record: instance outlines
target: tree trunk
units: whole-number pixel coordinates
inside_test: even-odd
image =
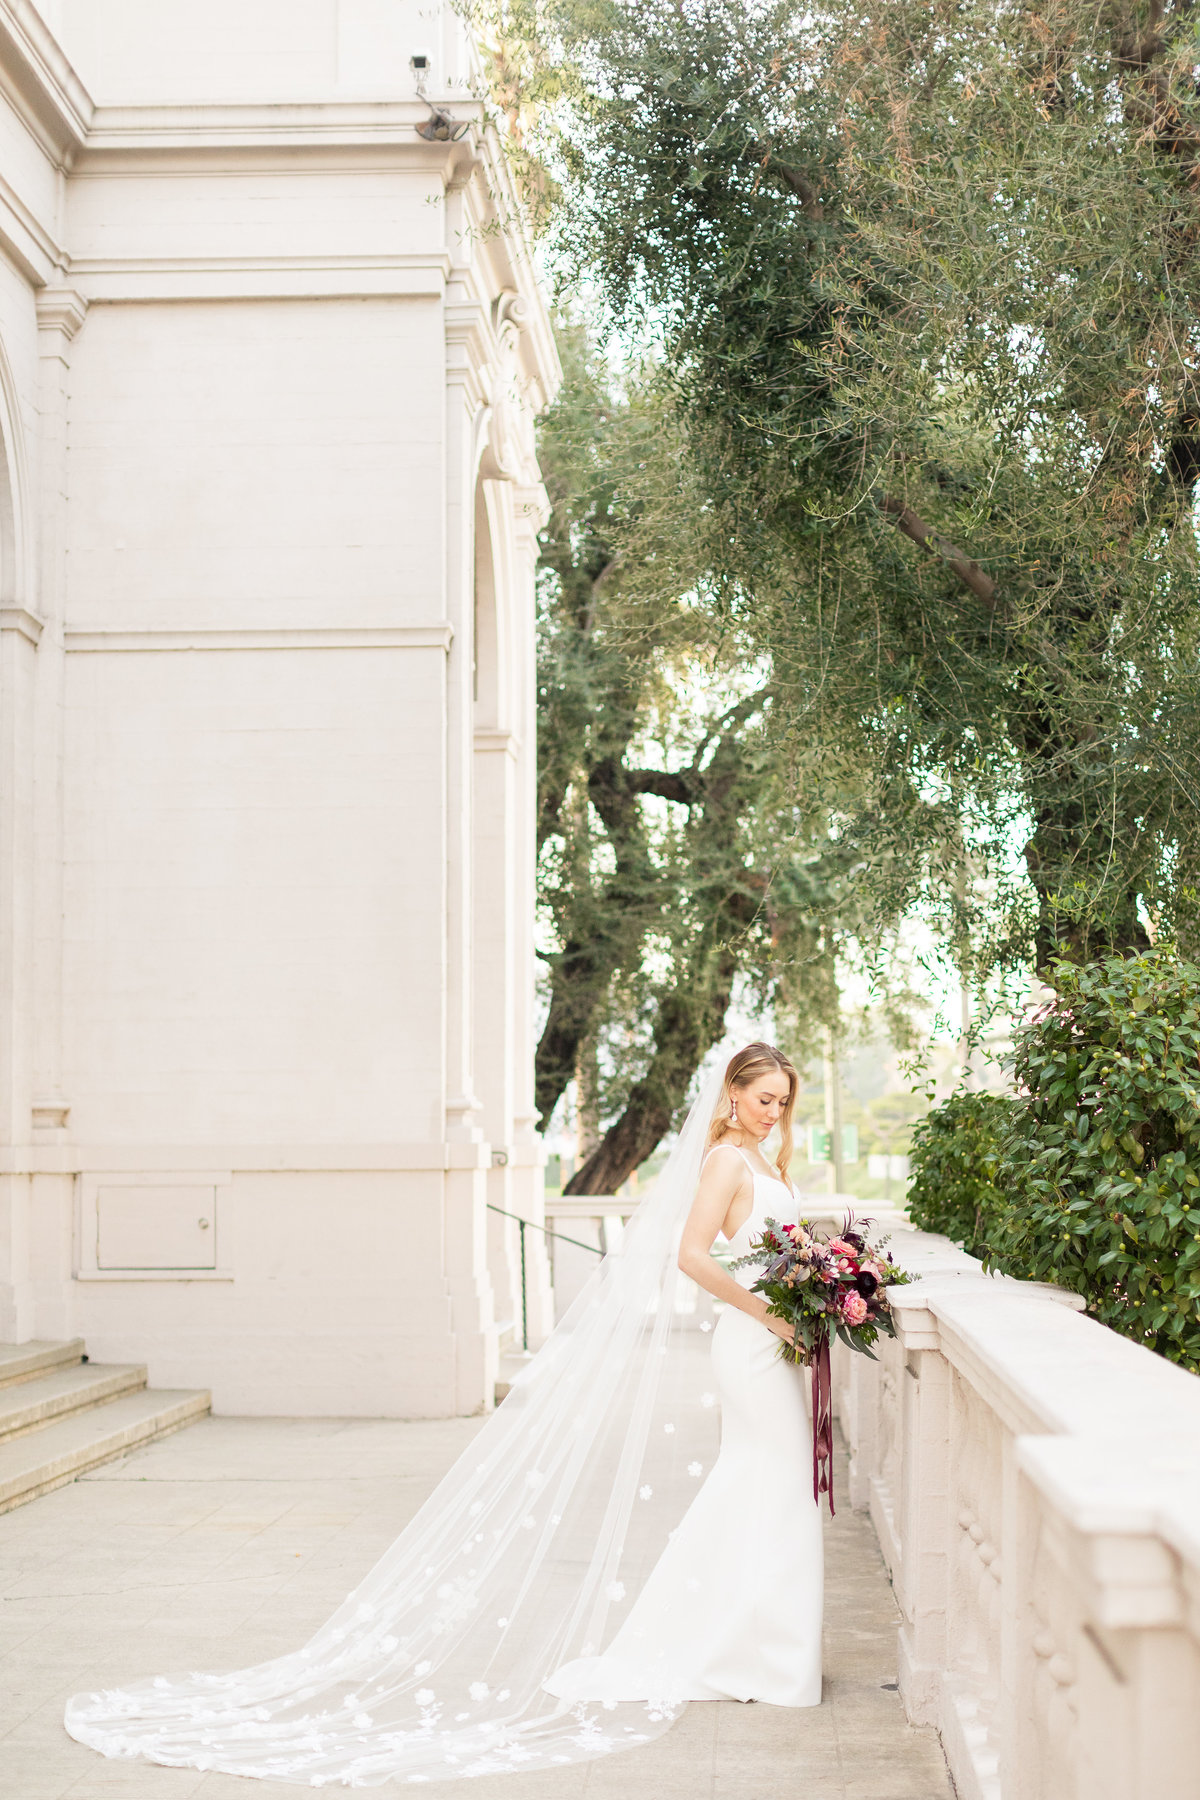
[[[612,1195],[652,1152],[673,1126],[697,1067],[722,1033],[737,964],[733,951],[724,947],[715,954],[706,949],[703,959],[710,968],[686,967],[674,989],[660,1003],[655,1035],[655,1049],[647,1074],[632,1088],[625,1110],[564,1189],[566,1195]],[[707,974],[707,991],[701,1004],[696,997]]]
[[[639,803],[616,756],[606,756],[590,773],[587,794],[603,821],[616,861],[615,870],[590,909],[590,931],[569,936],[553,965],[550,1005],[535,1057],[535,1095],[539,1131],[545,1131],[562,1092],[573,1077],[583,1048],[592,1033],[610,980],[638,954],[650,914],[648,900],[654,880]]]
[[[722,1034],[739,962],[737,942],[754,919],[762,897],[751,891],[748,872],[742,871],[742,885],[730,869],[721,883],[700,894],[709,915],[690,952],[680,963],[671,989],[659,1000],[651,1062],[644,1077],[632,1087],[625,1109],[563,1191],[571,1195],[612,1194],[652,1152],[675,1123],[697,1068]],[[694,866],[703,867],[710,849],[727,853],[753,772],[744,765],[744,747],[732,732],[722,737],[704,775],[703,804],[691,825]]]

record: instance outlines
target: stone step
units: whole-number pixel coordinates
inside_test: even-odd
[[[516,1348],[500,1355],[494,1391],[494,1402],[497,1406],[506,1398],[519,1374],[527,1367],[532,1358],[532,1353]]]
[[[82,1363],[85,1347],[82,1337],[62,1342],[33,1341],[18,1345],[0,1344],[0,1389],[35,1378],[56,1367]]]
[[[0,1442],[41,1429],[60,1418],[100,1406],[122,1395],[146,1387],[147,1372],[145,1366],[77,1364],[27,1378],[7,1390],[0,1389]]]
[[[211,1403],[210,1393],[141,1389],[0,1443],[0,1514],[29,1501],[136,1447],[186,1426],[209,1412]]]

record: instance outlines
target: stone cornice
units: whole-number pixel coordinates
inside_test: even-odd
[[[493,251],[511,321],[518,327],[519,357],[539,405],[551,398],[561,377],[547,311],[504,145],[482,102],[459,94],[444,101],[471,128],[458,143],[431,143],[416,134],[429,112],[421,100],[96,105],[31,0],[0,0],[0,87],[51,161],[78,179],[177,173],[187,166],[236,170],[272,162],[292,170],[314,165],[369,160],[426,172],[448,194],[470,195],[470,207],[490,227],[499,226]],[[330,295],[346,291],[409,292],[418,263],[432,275],[432,258],[355,258],[103,260],[74,262],[53,237],[53,222],[36,215],[0,176],[0,242],[36,286],[76,283],[91,300],[138,300],[286,293]],[[445,284],[450,254],[437,258],[436,275]],[[480,337],[490,340],[495,327],[489,319]],[[470,352],[478,357],[484,345],[477,339]]]
[[[38,330],[59,333],[68,342],[75,336],[83,324],[88,306],[88,300],[75,288],[63,286],[47,286],[40,289],[35,296]]]
[[[431,143],[416,134],[429,112],[422,100],[187,103],[97,106],[31,0],[0,0],[0,87],[48,158],[77,179],[177,173],[200,164],[209,173],[275,163],[291,169],[369,161],[425,172],[490,231],[506,314],[465,332],[461,315],[449,325],[468,361],[485,359],[499,327],[507,321],[517,328],[519,361],[537,406],[552,398],[561,376],[545,299],[540,291],[523,213],[501,137],[481,101],[459,94],[443,101],[470,128],[457,143]],[[70,262],[69,249],[54,242],[56,222],[38,215],[0,178],[0,242],[36,286],[75,285],[91,302],[288,294],[316,297],[351,292],[435,292],[449,280],[450,249],[437,258],[122,259]],[[53,323],[69,338],[71,321],[62,313]]]
[[[95,111],[94,102],[63,51],[30,0],[0,0],[0,87],[44,151],[60,166],[70,167],[85,140]]]
[[[421,252],[358,256],[284,255],[280,256],[80,258],[71,264],[72,276],[86,286],[89,303],[131,303],[171,299],[335,298],[341,296],[441,296],[451,263],[447,252],[433,249]]]
[[[501,136],[493,123],[482,132],[480,151],[488,166],[481,186],[486,196],[486,210],[490,221],[500,225],[498,244],[507,254],[507,283],[523,304],[520,323],[522,360],[528,375],[537,382],[543,404],[549,404],[563,379],[547,303],[535,270],[532,244],[526,231],[522,209]]]
[[[504,143],[481,101],[457,94],[443,100],[471,128],[457,144],[430,144],[416,135],[429,110],[421,101],[299,101],[291,103],[188,103],[98,107],[31,0],[0,0],[0,87],[47,157],[77,178],[147,172],[157,165],[165,176],[201,159],[211,174],[219,152],[232,153],[231,168],[274,158],[292,168],[299,150],[313,158],[379,157],[427,172],[450,194],[471,190],[471,204],[498,232],[499,277],[512,294],[509,309],[520,326],[520,359],[540,401],[550,400],[562,376]],[[174,259],[169,263],[73,263],[51,234],[55,224],[36,215],[0,175],[0,243],[36,286],[78,283],[90,299],[169,299],[220,295],[253,292],[341,293],[359,278],[371,293],[427,292],[395,281],[416,273],[417,258],[338,259]],[[437,260],[437,274],[444,284],[450,253]]]
[[[474,161],[473,131],[456,144],[434,144],[417,136],[416,126],[428,119],[428,109],[418,101],[316,101],[284,103],[179,103],[167,105],[100,106],[94,109],[87,135],[87,163],[110,152],[144,155],[163,150],[210,153],[220,149],[280,149],[388,147],[406,152],[406,158],[452,174],[461,161]],[[483,108],[474,101],[454,102],[455,117],[469,119],[478,128]]]
[[[431,624],[388,627],[359,627],[232,629],[211,628],[135,629],[64,629],[64,650],[73,653],[111,653],[136,652],[169,653],[206,651],[434,649],[448,651],[454,634],[450,622],[440,621]]]

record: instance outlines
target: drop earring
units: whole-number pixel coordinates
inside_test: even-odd
[[[731,1109],[729,1122],[732,1127],[738,1125],[738,1118],[736,1104],[736,1099],[731,1096]]]

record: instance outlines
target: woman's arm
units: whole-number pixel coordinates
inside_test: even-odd
[[[769,1314],[764,1299],[742,1287],[710,1254],[712,1246],[749,1171],[739,1155],[730,1146],[730,1154],[710,1154],[703,1170],[695,1199],[683,1229],[678,1259],[678,1268],[716,1299],[743,1311],[789,1343],[793,1341],[793,1331],[786,1321]]]

